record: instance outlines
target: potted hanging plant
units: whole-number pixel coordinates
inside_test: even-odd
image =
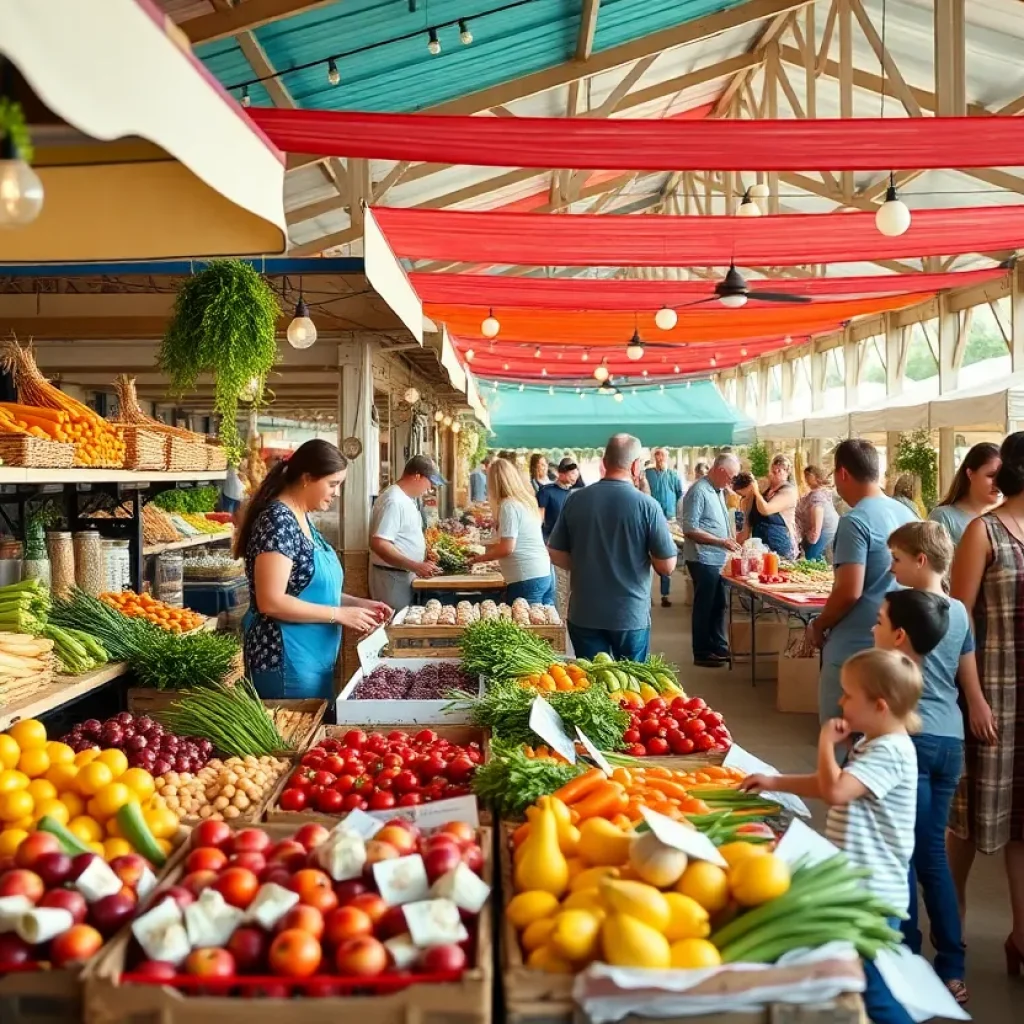
[[[193,389],[202,373],[210,373],[214,380],[214,411],[220,416],[219,437],[233,463],[244,453],[237,427],[238,400],[258,400],[277,354],[275,331],[280,310],[276,296],[266,280],[247,263],[235,260],[215,260],[183,283],[176,298],[174,312],[164,336],[158,358],[161,370],[169,376],[171,392],[179,396]]]

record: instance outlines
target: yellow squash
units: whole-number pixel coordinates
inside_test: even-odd
[[[610,909],[617,914],[635,918],[661,933],[665,932],[671,920],[671,912],[668,902],[663,894],[651,885],[640,882],[625,880],[605,879],[600,886],[601,895]]]
[[[588,962],[597,956],[601,925],[604,915],[592,913],[585,910],[566,910],[556,915],[554,928],[550,935],[549,944],[560,955],[576,963]]]
[[[560,849],[555,812],[549,803],[539,807],[532,821],[530,832],[520,848],[520,853],[514,868],[514,883],[517,891],[535,890],[548,893],[560,898],[567,889],[569,878],[569,867],[565,856]]]
[[[606,918],[601,927],[601,941],[605,962],[617,966],[665,969],[671,965],[670,945],[663,934],[642,921],[628,914],[616,913]]]
[[[633,838],[632,833],[624,832],[605,818],[594,817],[584,820],[579,827],[579,843],[576,853],[591,866],[608,866],[621,867],[627,863]]]

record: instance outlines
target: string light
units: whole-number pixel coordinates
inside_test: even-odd
[[[472,362],[475,357],[475,351],[471,348],[466,350],[465,357],[467,362]]]
[[[534,353],[534,358],[541,358],[542,353],[540,346],[536,346]]]
[[[643,358],[644,352],[643,344],[637,329],[635,329],[632,337],[626,348],[626,354],[628,359],[632,361],[637,361]]]
[[[582,353],[581,359],[584,363],[585,362],[589,361],[589,354],[586,350]]]
[[[649,377],[648,376],[648,370],[644,369],[642,372],[642,376],[645,378]]]
[[[518,389],[519,393],[524,391],[524,385],[520,382]]]
[[[23,159],[11,136],[8,132],[0,142],[0,228],[22,226],[33,222],[41,211],[44,199],[44,189],[41,181],[28,162]]]
[[[660,329],[666,331],[672,330],[676,326],[678,319],[676,311],[668,306],[664,306],[656,312],[655,317],[656,326]]]
[[[741,217],[760,217],[762,213],[760,208],[752,198],[750,190],[746,190],[736,211],[736,216]]]
[[[500,322],[495,318],[493,308],[489,310],[488,317],[483,320],[481,324],[481,331],[485,338],[493,338],[500,332]]]
[[[593,375],[594,379],[604,384],[608,379],[609,375],[609,371],[606,364],[606,360],[602,359],[601,363],[594,368]]]
[[[443,424],[445,428],[449,427],[452,423],[453,419],[451,415],[445,415],[443,418]]]
[[[434,420],[439,423],[443,421],[445,413],[439,408],[434,414]]]
[[[251,106],[251,98],[249,94],[248,86],[243,86],[240,101],[242,108],[248,108]]]
[[[555,395],[554,394],[554,390],[553,386],[549,386],[548,390],[548,394],[551,396]]]
[[[451,424],[451,429],[453,434],[457,434],[461,432],[461,425],[457,420]]]
[[[458,24],[460,34],[459,38],[461,43],[466,46],[471,45],[473,41],[473,35],[469,28],[465,19],[459,19]]]
[[[420,400],[420,392],[414,387],[411,386],[406,389],[403,396],[406,403],[410,405],[415,405]]]
[[[897,237],[903,235],[909,228],[911,224],[911,212],[904,202],[899,198],[895,184],[895,176],[891,173],[884,203],[877,211],[875,215],[875,222],[877,230],[883,235],[889,237]]]
[[[542,377],[546,377],[548,376],[548,372],[546,368],[546,367],[541,369],[541,375]]]
[[[615,402],[620,402],[624,401],[624,396],[620,391],[614,395]]]
[[[504,372],[509,370],[509,365],[506,361],[504,364],[503,362],[503,368]]]
[[[437,31],[435,28],[430,28],[428,32],[428,52],[435,57],[441,53],[441,45],[438,38]]]
[[[709,362],[711,366],[715,366],[717,365],[717,361],[715,357],[711,357],[709,361]]]
[[[327,79],[330,85],[335,86],[340,84],[341,77],[335,60],[332,57],[328,62]]]
[[[674,365],[673,370],[673,372],[677,374],[681,372],[679,367],[678,365]]]
[[[313,345],[317,338],[317,331],[315,325],[309,316],[309,310],[300,291],[300,297],[295,309],[294,317],[287,329],[287,340],[292,347],[299,350],[307,349]]]

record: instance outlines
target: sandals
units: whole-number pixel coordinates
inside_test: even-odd
[[[955,1000],[958,1005],[963,1006],[968,1002],[969,996],[966,984],[963,980],[949,980],[945,983],[947,988]]]

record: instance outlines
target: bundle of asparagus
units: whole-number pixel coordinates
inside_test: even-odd
[[[54,671],[53,640],[19,633],[0,632],[0,706],[29,695],[36,690],[53,682]]]

